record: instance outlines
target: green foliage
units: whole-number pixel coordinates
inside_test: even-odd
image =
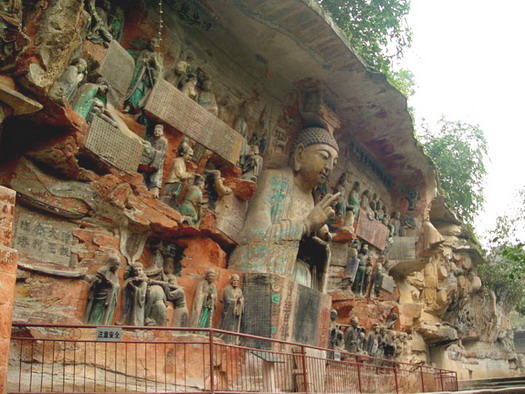
[[[441,119],[439,123],[439,130],[431,132],[426,125],[422,126],[423,132],[420,138],[425,151],[435,164],[439,174],[440,184],[450,204],[466,223],[471,225],[475,216],[483,206],[484,200],[484,184],[486,173],[485,162],[487,155],[487,142],[483,132],[477,125],[473,125],[459,121],[454,122]]]
[[[495,291],[498,299],[509,306],[517,305],[517,309],[523,314],[525,313],[525,245],[523,241],[523,230],[525,223],[525,188],[517,192],[516,206],[511,208],[505,215],[499,217],[495,229],[489,233],[489,252],[486,264],[480,266],[480,272],[484,283]]]
[[[407,71],[401,71],[400,74],[392,73],[392,66],[394,61],[402,58],[404,50],[410,47],[412,40],[412,33],[406,22],[405,18],[410,10],[410,0],[318,0],[322,7],[331,14],[332,18],[347,36],[352,46],[363,58],[369,65],[386,74],[390,81],[408,97],[413,88],[407,89],[405,85],[412,80],[412,76],[407,80],[402,79],[408,76]]]

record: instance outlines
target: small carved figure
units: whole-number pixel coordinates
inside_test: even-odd
[[[358,256],[359,263],[358,266],[353,285],[352,286],[352,291],[357,295],[362,295],[365,289],[364,282],[366,271],[368,260],[368,244],[363,244],[360,252]]]
[[[165,289],[167,295],[167,299],[173,303],[174,312],[173,313],[172,327],[187,327],[189,320],[188,311],[186,301],[186,296],[183,287],[179,286],[177,282],[177,277],[173,274],[167,274],[168,282],[167,289]]]
[[[383,262],[382,257],[380,257],[377,262],[375,267],[372,284],[375,297],[379,297],[380,295],[381,286],[383,281],[384,276],[386,276],[386,274],[385,270],[383,266]]]
[[[85,313],[84,320],[86,324],[101,325],[111,325],[113,314],[117,303],[119,292],[119,282],[117,273],[120,263],[118,256],[114,255],[109,255],[103,267],[99,269],[93,281],[90,286],[88,301]]]
[[[346,196],[346,188],[347,174],[345,171],[340,177],[334,189],[334,193],[340,192],[341,197],[335,205],[335,214],[337,217],[345,219],[346,215],[347,208],[347,204],[345,196]],[[353,227],[353,223],[348,225]]]
[[[135,66],[134,73],[129,91],[125,101],[125,105],[124,112],[128,112],[132,114],[138,113],[143,107],[149,93],[158,79],[162,78],[164,73],[163,58],[161,53],[157,51],[160,45],[160,41],[159,37],[155,36],[150,41],[147,47],[141,51],[136,61]]]
[[[208,198],[208,203],[213,210],[217,209],[216,208],[217,201],[221,199],[224,196],[232,193],[232,189],[224,185],[224,179],[221,174],[220,170],[208,170],[206,177],[206,191]]]
[[[77,90],[71,101],[71,106],[75,112],[85,119],[89,122],[95,114],[112,124],[116,124],[110,116],[106,108],[107,100],[107,96],[109,89],[109,85],[107,81],[99,78],[96,83],[85,83]],[[102,109],[98,115],[98,109],[94,111],[94,108],[99,108],[102,103]]]
[[[244,300],[242,291],[239,287],[240,281],[239,275],[233,274],[230,279],[230,284],[224,288],[222,296],[223,306],[222,316],[220,328],[222,330],[234,332],[239,332],[242,316],[244,312]],[[237,344],[239,337],[235,336],[225,335],[223,340],[227,343],[233,343]]]
[[[153,157],[151,163],[148,165],[154,170],[145,179],[149,190],[152,194],[154,198],[159,198],[159,193],[162,186],[163,173],[163,169],[168,147],[168,142],[164,135],[164,127],[161,123],[154,126],[153,135],[148,138],[148,141],[153,149]]]
[[[343,287],[346,288],[350,287],[354,282],[358,268],[359,264],[358,253],[357,249],[352,246],[349,250],[349,259],[344,271],[343,282]]]
[[[376,217],[378,221],[382,222],[385,215],[385,205],[383,201],[381,200],[380,200],[377,202]]]
[[[173,208],[177,208],[177,201],[184,187],[184,182],[193,176],[193,173],[187,171],[186,163],[190,162],[190,161],[193,156],[193,149],[190,147],[186,137],[179,146],[179,157],[174,159],[171,170],[166,180],[164,190],[163,189],[162,201],[169,205]]]
[[[212,269],[208,269],[205,274],[204,280],[200,282],[197,288],[194,301],[190,326],[195,327],[209,328],[212,327],[214,313],[216,308],[217,298],[217,291],[215,283],[214,285],[215,275],[215,271]]]
[[[399,211],[393,213],[390,219],[388,227],[389,227],[390,233],[390,237],[395,237],[399,236],[400,229],[401,227],[401,223],[400,219],[401,215]]]
[[[81,82],[83,81],[87,72],[87,63],[83,58],[73,60],[60,77],[51,88],[49,92],[49,97],[58,104],[62,104],[64,101],[70,103],[76,90]]]
[[[345,348],[348,352],[353,353],[357,353],[361,350],[359,340],[359,335],[361,332],[361,328],[359,325],[358,319],[355,315],[351,319],[349,328],[347,327],[344,338]]]
[[[330,326],[331,326],[329,336],[329,341],[328,348],[333,350],[337,352],[341,352],[345,350],[344,334],[337,325],[336,321],[338,313],[334,308],[330,313],[330,317],[331,321]],[[328,357],[330,359],[335,359],[335,352],[329,352]]]
[[[166,304],[167,296],[164,288],[167,284],[167,282],[159,280],[149,280],[146,296],[146,301],[144,313],[145,317],[144,323],[148,326],[166,326],[167,318],[167,309]]]
[[[112,35],[114,40],[120,42],[124,28],[124,12],[122,8],[115,4],[108,10],[107,15],[107,24],[109,33]]]
[[[345,218],[345,227],[349,232],[354,233],[355,229],[355,223],[354,206],[347,206],[347,212]]]
[[[189,187],[185,195],[181,204],[180,211],[182,215],[190,218],[192,223],[193,224],[197,224],[201,217],[201,206],[204,202],[203,197],[203,193],[204,179],[199,175],[195,175],[192,183]]]
[[[246,120],[250,113],[251,108],[247,101],[243,101],[240,106],[238,115],[235,120],[233,128],[241,134],[243,140],[239,157],[239,166],[244,169],[244,162],[247,158],[246,157],[249,153],[248,137],[249,139],[248,125]]]
[[[113,39],[113,37],[109,30],[108,19],[108,15],[111,10],[111,3],[107,0],[100,0],[100,7],[95,7],[95,0],[87,0],[87,10],[91,17],[91,23],[86,38],[96,44],[102,44],[107,47]]]
[[[352,189],[349,195],[349,198],[348,205],[353,207],[353,211],[355,219],[356,220],[358,219],[360,210],[361,203],[361,199],[359,194],[360,188],[360,183],[356,181],[353,185]]]
[[[377,357],[379,346],[379,342],[380,328],[378,323],[373,323],[372,325],[372,329],[368,335],[366,339],[366,347],[365,349],[368,355],[372,357]]]
[[[187,79],[182,81],[182,85],[181,89],[180,89],[183,94],[192,99],[193,99],[197,96],[197,92],[196,87],[198,80],[197,81],[197,76],[193,73],[189,73]]]
[[[190,66],[189,63],[183,60],[179,60],[175,65],[174,69],[168,81],[169,82],[174,86],[179,89],[181,88],[183,83],[186,79],[186,75]]]
[[[212,82],[210,78],[206,78],[203,83],[203,89],[197,94],[196,98],[196,102],[204,108],[213,115],[218,116],[218,106],[215,95],[212,90]]]
[[[144,272],[143,265],[140,263],[133,263],[130,268],[131,270],[130,275],[126,280],[124,284],[125,303],[124,314],[125,324],[136,326],[143,326],[145,321],[145,304],[148,285],[148,279]]]
[[[375,214],[378,208],[379,197],[378,197],[377,193],[373,193],[373,195],[371,199],[370,200],[370,208],[374,213],[374,217],[376,217],[376,215]]]
[[[368,295],[369,285],[372,279],[373,270],[372,261],[370,256],[368,256],[366,260],[366,264],[361,291],[363,296],[367,297]]]
[[[242,167],[243,171],[242,179],[251,181],[256,183],[259,176],[262,170],[263,166],[263,159],[259,153],[259,147],[256,145],[252,145],[249,153],[244,158]]]

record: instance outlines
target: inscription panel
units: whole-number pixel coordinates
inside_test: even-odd
[[[295,309],[295,315],[293,332],[294,336],[293,341],[296,342],[317,346],[320,311],[320,303],[322,294],[317,291],[298,284],[298,296],[297,305]]]
[[[151,92],[145,107],[146,114],[160,121],[168,124],[215,153],[222,158],[232,164],[236,163],[240,153],[243,137],[217,117],[213,115],[189,98],[168,82],[162,79],[158,81]]]
[[[71,249],[75,242],[72,233],[75,228],[73,224],[55,219],[47,215],[45,215],[17,206],[18,216],[16,224],[16,230],[14,246],[20,252],[21,256],[44,263],[49,264],[66,267],[72,267]]]
[[[331,256],[330,265],[332,266],[345,267],[348,262],[349,248],[347,244],[339,244],[334,242],[330,246],[331,252]]]
[[[224,233],[227,236],[234,241],[238,243],[241,241],[244,222],[248,207],[248,203],[241,200],[233,194],[231,194],[222,198],[217,209],[217,229]]]
[[[132,56],[116,41],[112,41],[109,46],[107,53],[98,71],[101,76],[102,77],[107,80],[110,85],[117,93],[120,99],[126,95],[131,83],[133,77],[135,62]]]
[[[377,220],[371,220],[364,214],[360,214],[358,220],[356,228],[356,233],[359,237],[381,250],[385,248],[386,244],[389,234],[388,228]]]
[[[117,128],[96,115],[92,121],[86,143],[86,148],[94,154],[110,164],[122,170],[130,172],[135,172],[139,165],[143,151],[143,146],[139,141],[132,137],[125,134]]]
[[[245,304],[244,313],[242,321],[242,332],[248,334],[270,338],[272,335],[271,329],[272,319],[271,309],[272,303],[272,293],[270,276],[263,274],[245,274],[243,278],[243,293],[245,300]],[[267,343],[253,339],[246,338],[245,345],[260,348],[270,348],[272,343]]]
[[[387,254],[388,259],[395,261],[416,261],[416,243],[418,239],[417,237],[393,237],[393,243],[389,250]]]

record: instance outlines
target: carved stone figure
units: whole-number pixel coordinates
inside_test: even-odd
[[[106,109],[108,91],[109,89],[109,85],[107,81],[99,78],[96,83],[85,83],[77,90],[71,102],[71,106],[75,112],[85,119],[89,122],[95,114],[102,117],[110,123],[115,124]],[[94,110],[94,108],[100,108],[100,103],[102,103],[102,111]]]
[[[390,237],[394,237],[399,236],[400,229],[401,227],[401,223],[400,219],[401,215],[399,211],[393,213],[388,226],[390,230]]]
[[[168,142],[164,135],[164,126],[161,124],[156,124],[154,128],[152,136],[148,138],[148,142],[150,142],[152,148],[154,149],[152,161],[149,165],[154,171],[147,176],[146,182],[149,190],[152,194],[154,198],[159,198],[159,193],[162,186],[163,173],[163,169],[168,147]]]
[[[385,215],[385,206],[383,201],[382,200],[378,200],[377,204],[376,215],[377,220],[381,221],[382,222]]]
[[[244,310],[244,300],[242,291],[239,287],[240,281],[239,275],[233,274],[230,279],[230,284],[224,288],[222,296],[223,306],[220,329],[233,332],[239,332],[242,317]],[[235,336],[225,335],[223,340],[227,343],[233,343],[237,344],[239,337]]]
[[[117,303],[119,292],[119,282],[117,273],[120,263],[118,256],[114,255],[110,255],[106,260],[104,267],[100,268],[97,273],[95,278],[91,284],[84,318],[85,324],[102,325],[111,325],[113,314]]]
[[[362,295],[366,297],[368,296],[368,293],[369,285],[372,279],[373,270],[371,258],[369,256],[366,260],[366,264],[361,290]]]
[[[197,81],[197,76],[193,73],[189,73],[187,79],[182,81],[182,83],[181,92],[188,97],[192,99],[193,99],[197,96],[197,92],[196,87],[198,80]]]
[[[209,328],[212,327],[213,321],[213,317],[215,312],[217,300],[217,291],[215,283],[214,285],[215,276],[215,272],[212,268],[206,271],[204,279],[199,284],[196,291],[193,306],[190,326],[195,327]]]
[[[62,104],[65,101],[70,103],[76,90],[81,82],[83,81],[87,72],[87,63],[83,58],[73,60],[60,77],[51,88],[49,92],[49,97],[58,104]]]
[[[174,159],[170,172],[166,180],[164,190],[163,189],[162,201],[169,205],[173,208],[177,208],[177,200],[183,189],[185,181],[193,176],[193,173],[187,171],[186,163],[190,161],[193,156],[193,149],[189,146],[188,141],[183,139],[179,147],[179,157]]]
[[[0,3],[0,71],[5,71],[15,66],[17,57],[27,44],[29,42],[29,38],[22,32],[22,0],[2,0]]]
[[[350,322],[350,326],[346,330],[344,340],[345,344],[345,348],[348,352],[353,353],[357,353],[362,349],[360,348],[359,335],[362,330],[359,326],[358,317],[353,316]]]
[[[344,271],[343,282],[343,287],[347,288],[353,284],[355,279],[359,264],[358,253],[357,249],[352,246],[349,250],[349,259]]]
[[[331,206],[340,196],[327,194],[318,204],[314,204],[312,192],[317,186],[327,181],[338,157],[338,149],[337,142],[327,130],[319,128],[306,128],[298,134],[292,152],[292,168],[274,169],[263,170],[259,178],[257,190],[251,201],[243,230],[244,238],[230,257],[230,268],[253,270],[282,274],[292,277],[300,250],[300,242],[303,238],[318,242],[314,238],[329,240],[329,234],[326,222],[335,213]],[[320,253],[309,253],[310,256],[326,256],[326,245],[317,242],[315,248]],[[314,259],[319,273],[326,272],[326,259]]]
[[[206,191],[208,198],[208,203],[213,210],[217,209],[216,208],[217,201],[218,201],[224,196],[232,193],[232,189],[224,185],[224,179],[221,174],[220,170],[208,170],[206,177]]]
[[[213,115],[218,116],[218,106],[215,95],[212,90],[212,81],[209,79],[205,79],[203,83],[203,89],[197,94],[196,98],[196,102],[204,108]]]
[[[192,184],[189,186],[181,204],[180,211],[182,215],[190,218],[193,224],[197,224],[201,217],[201,206],[204,202],[203,197],[203,193],[204,179],[199,175],[195,175]]]
[[[347,207],[347,203],[345,198],[346,194],[346,188],[347,174],[345,171],[340,177],[334,189],[334,194],[339,193],[341,197],[337,202],[335,206],[335,214],[337,217],[345,219],[346,215]],[[348,225],[353,226],[353,222],[352,224]]]
[[[347,206],[347,212],[345,218],[345,227],[349,232],[354,233],[355,229],[355,223],[354,206]]]
[[[361,202],[360,193],[359,195],[360,189],[360,183],[356,181],[353,185],[351,192],[350,191],[348,205],[353,207],[353,212],[356,220],[358,219],[360,210]]]
[[[374,272],[372,283],[374,293],[375,297],[379,297],[380,296],[380,292],[383,279],[386,274],[385,270],[383,266],[382,260],[378,259],[378,260],[375,267]]]
[[[235,120],[233,128],[237,131],[243,136],[243,141],[240,152],[239,157],[239,166],[244,169],[244,161],[245,161],[250,149],[248,143],[249,134],[248,129],[248,125],[246,120],[250,113],[251,108],[247,101],[243,101],[240,106],[238,115]]]
[[[99,3],[101,7],[95,7],[95,0],[87,0],[87,10],[91,17],[91,22],[87,34],[87,39],[97,44],[102,44],[107,47],[112,40],[114,38],[110,32],[108,21],[108,15],[111,10],[111,4],[109,0],[101,0]]]
[[[372,329],[368,335],[367,334],[366,342],[366,346],[365,350],[369,356],[373,357],[377,357],[379,346],[380,327],[379,327],[378,323],[373,323],[372,325]]]
[[[337,325],[336,321],[338,313],[334,308],[330,313],[330,317],[331,321],[330,326],[329,341],[328,348],[336,351],[341,352],[345,350],[344,334]],[[330,359],[334,359],[334,352],[329,352],[328,357]]]
[[[364,283],[366,271],[368,260],[368,244],[363,244],[360,252],[358,256],[359,261],[358,266],[353,285],[352,286],[352,291],[357,295],[362,295],[365,289]]]
[[[392,360],[395,358],[397,349],[396,342],[396,336],[394,331],[392,330],[386,330],[385,334],[383,338],[383,357],[387,359]]]
[[[122,36],[124,28],[124,12],[122,8],[115,4],[112,4],[112,8],[108,9],[107,16],[107,24],[109,33],[113,36],[113,39],[119,42]]]
[[[263,165],[263,159],[259,153],[259,147],[256,145],[252,145],[248,154],[244,158],[242,168],[243,172],[242,179],[251,181],[256,183],[259,176],[262,171]]]
[[[148,285],[144,315],[145,315],[144,324],[148,326],[166,326],[167,318],[167,309],[166,304],[167,296],[164,288],[168,283],[164,281],[154,280],[149,280]]]
[[[173,314],[172,327],[187,327],[189,322],[189,318],[187,306],[186,301],[186,297],[184,289],[178,285],[177,281],[177,277],[173,274],[167,274],[168,282],[167,288],[165,287],[166,292],[168,301],[172,301],[174,310]]]
[[[141,51],[136,61],[134,73],[129,91],[125,101],[125,107],[124,112],[128,112],[134,114],[138,113],[143,107],[147,97],[150,91],[153,87],[158,79],[162,78],[164,74],[163,58],[161,53],[157,51],[160,44],[159,38],[155,36],[150,41],[147,47]]]
[[[143,326],[145,321],[145,304],[148,285],[148,279],[144,272],[143,265],[140,263],[133,263],[130,268],[131,268],[130,277],[127,278],[124,284],[124,290],[125,302],[124,315],[125,325]]]
[[[190,66],[188,62],[183,60],[179,60],[175,65],[174,69],[168,80],[173,86],[180,89],[182,86],[183,82],[185,82],[187,73]]]

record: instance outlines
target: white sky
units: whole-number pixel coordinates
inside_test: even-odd
[[[402,62],[402,67],[410,69],[415,75],[416,93],[410,100],[410,105],[414,108],[417,119],[425,117],[431,127],[443,114],[447,120],[459,120],[479,125],[487,137],[489,148],[488,174],[485,193],[486,205],[476,224],[477,231],[480,235],[494,225],[497,216],[513,203],[514,191],[525,184],[525,80],[525,0],[412,0],[412,9],[407,21],[413,32],[413,46]]]

